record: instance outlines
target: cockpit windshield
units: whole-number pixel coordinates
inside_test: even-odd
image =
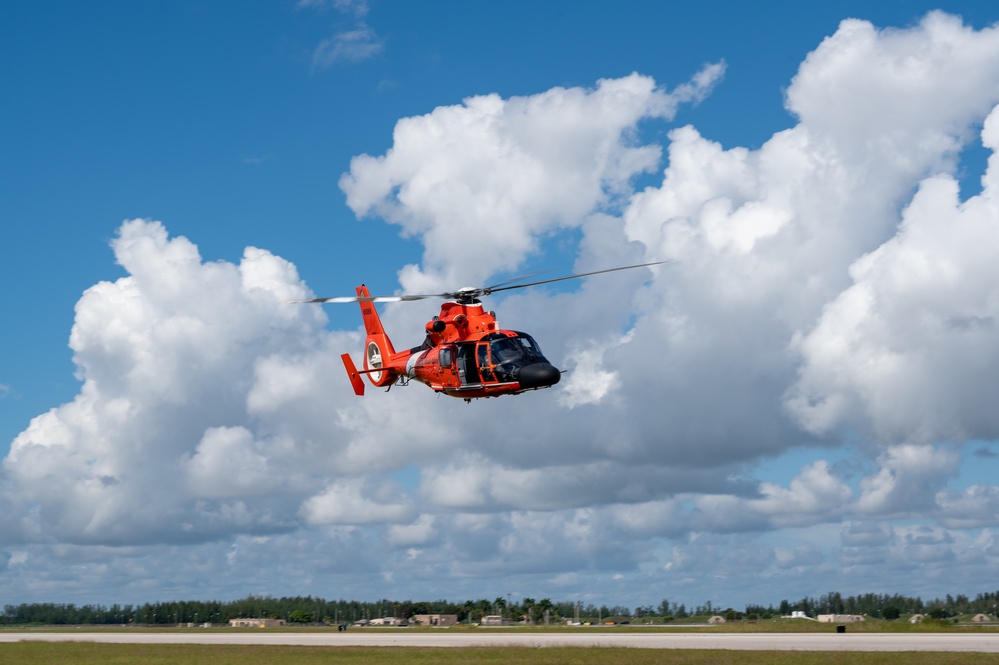
[[[515,337],[504,337],[492,340],[490,344],[490,350],[493,361],[496,365],[511,363],[531,363],[545,360],[535,340],[525,333]]]

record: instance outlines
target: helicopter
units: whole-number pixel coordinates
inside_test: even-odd
[[[372,296],[364,283],[356,288],[356,296],[317,298],[287,301],[293,303],[359,303],[366,335],[362,369],[358,370],[349,353],[343,353],[341,357],[355,394],[362,397],[365,391],[364,374],[374,386],[389,389],[395,384],[406,385],[412,380],[425,384],[436,392],[466,400],[512,395],[550,387],[558,383],[563,372],[549,362],[534,339],[527,333],[499,328],[494,311],[485,311],[480,298],[499,292],[623,270],[659,265],[663,261],[607,269],[513,285],[522,277],[485,288],[465,287],[453,292],[386,296]],[[439,314],[425,324],[425,340],[420,346],[396,351],[380,320],[375,304],[381,302],[401,302],[443,298]]]

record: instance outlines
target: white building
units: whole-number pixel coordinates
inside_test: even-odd
[[[420,615],[414,615],[411,620],[415,623],[428,626],[449,626],[458,624],[458,618],[456,614],[422,614]]]
[[[261,628],[283,626],[287,623],[283,619],[263,618],[238,618],[229,620],[230,627],[257,627]]]
[[[824,623],[856,623],[865,621],[865,617],[861,615],[833,614],[817,615],[817,621]]]

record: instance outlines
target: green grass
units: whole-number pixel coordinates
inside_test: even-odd
[[[471,662],[488,665],[554,665],[563,663],[577,665],[703,665],[738,662],[742,665],[983,665],[999,664],[999,654],[959,653],[782,652],[699,650],[658,650],[618,648],[446,648],[400,648],[162,645],[123,645],[117,644],[20,642],[0,644],[0,662],[11,665],[74,665],[78,664],[127,665],[187,665],[191,664],[232,665],[376,665],[466,665]]]

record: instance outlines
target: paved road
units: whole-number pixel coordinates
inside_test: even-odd
[[[479,631],[392,632],[355,630],[344,632],[275,632],[263,630],[250,632],[219,632],[190,629],[166,632],[141,632],[128,630],[103,632],[67,631],[60,632],[0,631],[0,642],[33,641],[76,641],[142,644],[211,644],[398,647],[479,647],[512,646],[529,647],[594,646],[663,649],[691,649],[901,652],[906,651],[977,652],[999,653],[999,633],[980,634],[812,633],[649,633],[623,632],[605,633],[583,632],[536,633]]]

